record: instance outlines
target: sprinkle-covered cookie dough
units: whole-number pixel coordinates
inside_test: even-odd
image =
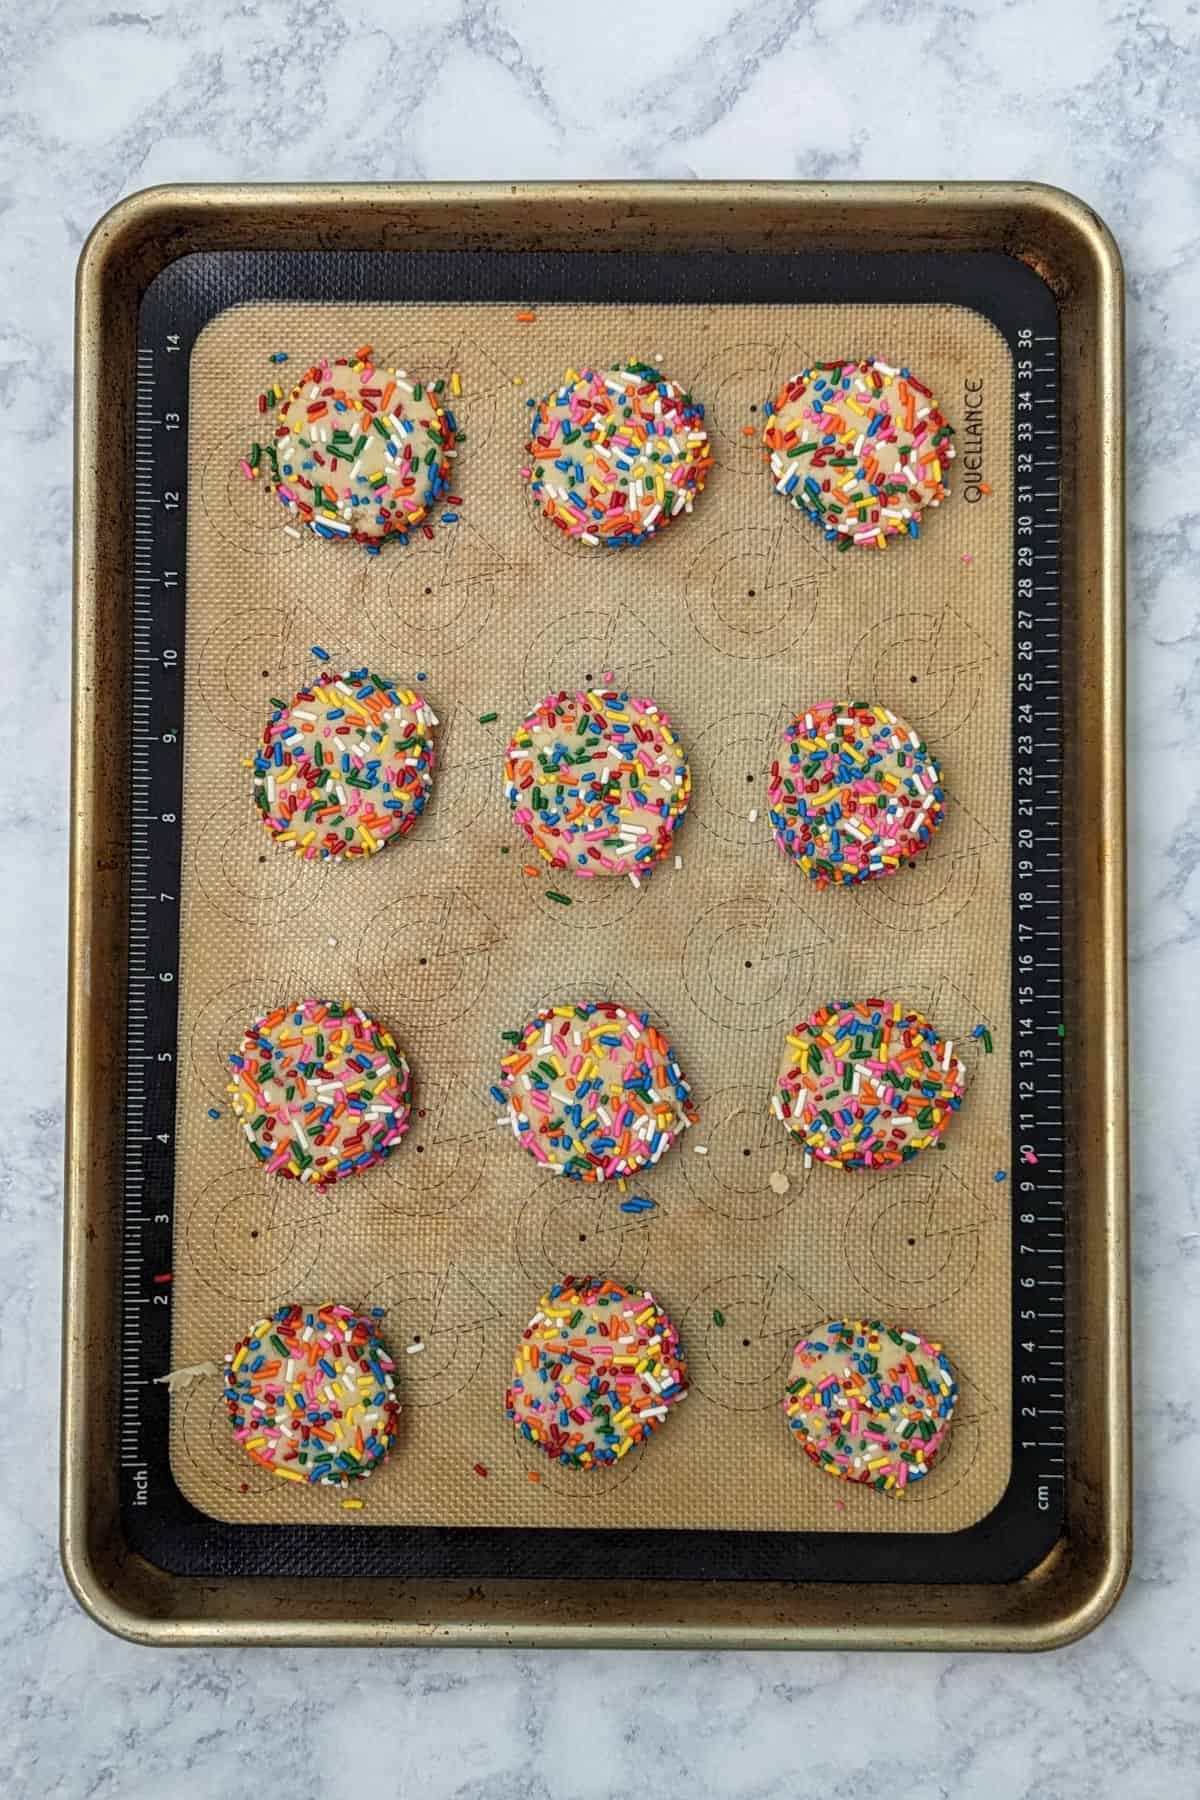
[[[789,1034],[772,1106],[775,1115],[804,1145],[807,1156],[846,1169],[880,1169],[900,1165],[937,1141],[963,1098],[965,1068],[922,1015],[884,999],[870,999],[857,1002],[839,1001],[818,1009]]]
[[[295,521],[320,538],[335,541],[354,540],[375,553],[389,537],[404,543],[417,526],[429,532],[428,520],[435,503],[448,492],[456,423],[439,402],[440,381],[432,387],[400,369],[376,365],[371,347],[364,345],[350,357],[319,360],[304,372],[288,392],[276,385],[259,398],[259,412],[272,415],[266,439],[253,445],[242,467],[250,479],[263,479]]]
[[[567,1276],[543,1297],[518,1346],[506,1402],[507,1414],[523,1438],[566,1468],[589,1469],[613,1465],[660,1426],[671,1407],[686,1396],[686,1371],[675,1326],[649,1291],[630,1290],[611,1280]]]
[[[270,716],[253,763],[254,799],[269,833],[307,861],[369,856],[412,829],[425,809],[435,768],[434,730],[438,719],[421,695],[361,668],[341,674],[326,672]]]
[[[672,849],[676,828],[687,810],[691,789],[690,769],[667,717],[652,700],[609,689],[549,694],[517,729],[505,755],[506,794],[517,824],[549,864],[579,876],[628,876],[636,882]]]
[[[408,1130],[410,1115],[410,1071],[391,1035],[357,1007],[312,998],[275,1010],[255,1022],[229,1060],[233,1078],[228,1090],[250,1148],[267,1172],[322,1186],[380,1164]]]
[[[531,418],[527,466],[521,469],[545,515],[567,535],[589,545],[620,547],[642,544],[692,507],[713,462],[704,422],[704,409],[653,366],[633,361],[602,372],[568,370],[560,387],[535,406]]]
[[[872,356],[859,361],[841,360],[815,365],[792,377],[765,410],[767,419],[763,437],[776,489],[822,528],[826,537],[845,550],[852,545],[886,548],[890,537],[918,537],[923,511],[938,505],[948,494],[948,465],[954,455],[953,432],[929,390],[908,369],[893,367]]]
[[[620,1180],[656,1164],[696,1116],[685,1080],[670,1046],[645,1015],[606,1001],[554,1007],[540,1012],[524,1029],[515,1048],[501,1060],[501,1085],[493,1090],[494,1097],[505,1106],[514,1137],[548,1172],[590,1182]]]
[[[908,1330],[899,1330],[880,1322],[847,1320],[828,1323],[796,1346],[784,1403],[786,1420],[806,1456],[820,1469],[836,1478],[871,1486],[884,1493],[898,1496],[927,1475],[949,1431],[958,1391],[954,1375],[939,1346]]]
[[[798,714],[782,735],[780,752],[772,764],[767,796],[777,844],[820,888],[830,884],[850,885],[894,873],[928,847],[945,814],[939,767],[918,735],[885,707],[861,702],[821,702]]]
[[[369,1475],[386,1458],[396,1436],[400,1407],[394,1393],[393,1362],[376,1335],[380,1310],[361,1315],[345,1305],[285,1305],[253,1327],[225,1358],[225,1402],[234,1437],[254,1461],[282,1478],[311,1485],[343,1485]]]

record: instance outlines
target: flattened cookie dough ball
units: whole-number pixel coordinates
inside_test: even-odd
[[[911,1330],[900,1330],[877,1321],[844,1320],[828,1323],[796,1346],[784,1403],[785,1418],[805,1454],[816,1467],[836,1478],[870,1486],[889,1495],[901,1495],[930,1471],[950,1428],[958,1391],[953,1373],[940,1348]]]
[[[252,1152],[267,1172],[322,1186],[380,1164],[406,1133],[410,1118],[410,1070],[392,1035],[359,1008],[331,1001],[306,999],[269,1013],[250,1026],[239,1048],[230,1055],[232,1104]]]
[[[340,674],[326,672],[270,716],[253,762],[254,799],[269,834],[307,861],[366,857],[412,830],[426,808],[435,766],[435,713],[419,693],[360,668]]]
[[[927,1018],[894,1002],[871,998],[859,1002],[836,1001],[815,1011],[789,1034],[771,1106],[777,1117],[802,1143],[808,1156],[843,1169],[882,1169],[900,1165],[937,1141],[962,1100],[966,1074],[950,1043],[941,1040]]]
[[[620,1180],[655,1165],[697,1115],[672,1048],[644,1014],[610,1002],[592,1002],[546,1008],[525,1026],[513,1050],[501,1060],[501,1084],[492,1093],[506,1108],[515,1139],[549,1172],[588,1182]]]
[[[672,849],[675,831],[687,810],[691,791],[690,768],[667,716],[652,700],[611,689],[548,694],[515,732],[505,758],[506,794],[516,822],[548,864],[579,876],[628,876],[636,882]]]
[[[397,1434],[400,1406],[395,1396],[392,1360],[378,1338],[379,1311],[360,1313],[342,1304],[313,1305],[298,1303],[283,1306],[253,1327],[225,1357],[225,1403],[234,1437],[254,1461],[284,1479],[315,1485],[344,1485],[367,1476],[386,1458]]]
[[[661,1426],[670,1408],[686,1396],[686,1371],[675,1326],[649,1291],[629,1290],[613,1280],[567,1276],[543,1297],[518,1346],[506,1399],[507,1415],[524,1439],[567,1468],[591,1469],[613,1465]]]
[[[897,872],[928,847],[945,814],[945,799],[938,765],[914,730],[881,705],[822,702],[797,715],[782,735],[780,751],[772,765],[768,790],[771,821],[777,844],[820,888],[832,884],[851,885]]]
[[[436,502],[447,492],[455,439],[451,421],[427,384],[401,369],[376,365],[371,346],[363,346],[351,356],[317,360],[286,393],[276,387],[260,401],[260,409],[275,408],[264,442],[253,447],[245,467],[253,478],[264,478],[297,526],[331,542],[353,540],[374,552],[389,538],[405,543],[412,531],[426,523]]]
[[[953,432],[930,391],[908,369],[891,366],[873,355],[860,361],[842,360],[815,365],[792,377],[766,409],[767,421],[763,436],[776,488],[844,550],[854,545],[884,549],[895,536],[918,537],[923,513],[948,497],[948,466],[954,455]]]
[[[544,514],[568,536],[586,544],[625,547],[642,544],[691,509],[713,463],[701,405],[651,365],[633,361],[602,372],[568,370],[560,387],[537,404],[531,416],[527,466],[521,470]]]

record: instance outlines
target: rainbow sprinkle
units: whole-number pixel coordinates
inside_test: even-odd
[[[530,461],[521,471],[546,517],[569,536],[585,544],[624,547],[642,544],[692,507],[713,464],[702,407],[649,363],[627,362],[604,372],[567,370],[562,386],[533,409],[527,451]]]
[[[253,762],[254,798],[269,834],[307,861],[369,856],[410,831],[425,810],[435,767],[433,731],[439,720],[423,697],[362,668],[339,674],[328,670],[299,692],[290,704],[279,704],[268,721]]]
[[[229,1060],[233,1078],[228,1090],[250,1148],[267,1172],[321,1186],[381,1164],[407,1131],[410,1117],[410,1071],[391,1035],[359,1009],[329,1001],[303,1000],[257,1019]]]
[[[615,1464],[659,1428],[670,1408],[686,1397],[686,1372],[676,1328],[650,1292],[630,1290],[614,1281],[567,1275],[542,1298],[515,1354],[512,1380],[506,1394],[507,1415],[525,1440],[568,1469],[592,1469]]]
[[[507,1119],[518,1142],[549,1172],[589,1182],[626,1178],[657,1163],[696,1116],[688,1089],[670,1046],[644,1014],[606,1002],[546,1008],[525,1026],[514,1049],[501,1059],[501,1086],[491,1091],[507,1108]]]
[[[375,366],[372,347],[364,344],[350,358],[322,359],[306,370],[287,393],[276,384],[258,398],[259,414],[275,413],[273,432],[265,444],[255,444],[242,466],[249,479],[262,479],[292,517],[316,537],[330,541],[356,541],[374,553],[387,538],[406,543],[414,527],[429,533],[428,520],[437,502],[448,495],[456,432],[454,415],[440,406],[437,391],[399,369]]]
[[[807,1156],[846,1169],[888,1168],[909,1160],[939,1139],[952,1113],[960,1107],[965,1085],[965,1068],[922,1015],[885,1000],[870,999],[858,1002],[836,1001],[814,1012],[788,1035],[785,1055],[771,1103],[774,1114],[804,1145]]]
[[[584,877],[607,875],[641,877],[670,852],[677,826],[687,811],[691,790],[690,768],[667,717],[652,700],[611,689],[548,694],[516,730],[505,755],[505,792],[517,824],[550,866]]]
[[[277,1476],[310,1485],[342,1486],[367,1476],[386,1459],[396,1436],[400,1407],[394,1393],[393,1363],[377,1337],[378,1309],[366,1315],[333,1303],[321,1306],[285,1305],[253,1327],[225,1358],[225,1403],[234,1437],[253,1460]]]
[[[854,545],[884,549],[892,536],[918,537],[922,513],[948,497],[948,465],[954,455],[953,432],[928,389],[905,368],[892,367],[872,355],[860,361],[842,360],[817,364],[792,377],[764,409],[767,421],[763,436],[776,489],[822,528],[826,537],[844,550]]]
[[[958,1392],[954,1375],[939,1346],[910,1331],[896,1329],[877,1321],[834,1321],[797,1344],[783,1407],[787,1421],[810,1462],[834,1478],[871,1486],[880,1492],[898,1496],[929,1473],[949,1430]]]
[[[831,884],[850,885],[898,872],[928,846],[945,815],[945,799],[938,765],[916,733],[885,707],[859,701],[846,703],[822,702],[797,715],[781,736],[781,753],[772,763],[767,796],[777,845],[821,888]]]

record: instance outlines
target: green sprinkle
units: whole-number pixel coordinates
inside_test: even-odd
[[[496,721],[498,717],[497,713],[493,711],[480,715],[478,721],[480,725]]]
[[[563,905],[571,905],[572,901],[570,897],[554,890],[546,890],[546,897],[550,900]]]
[[[713,1315],[713,1323],[719,1327],[723,1327],[725,1323],[725,1317],[722,1311],[718,1309],[714,1309]]]

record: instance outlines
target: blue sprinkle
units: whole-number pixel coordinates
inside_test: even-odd
[[[998,1170],[994,1175],[993,1179],[995,1183],[1003,1183],[1007,1178],[1007,1171],[1003,1170]]]
[[[207,1116],[211,1119],[215,1120],[220,1118],[220,1113],[218,1109],[209,1107]]]
[[[321,647],[317,645],[311,645],[310,650],[312,655],[322,662],[329,662],[329,653]]]

